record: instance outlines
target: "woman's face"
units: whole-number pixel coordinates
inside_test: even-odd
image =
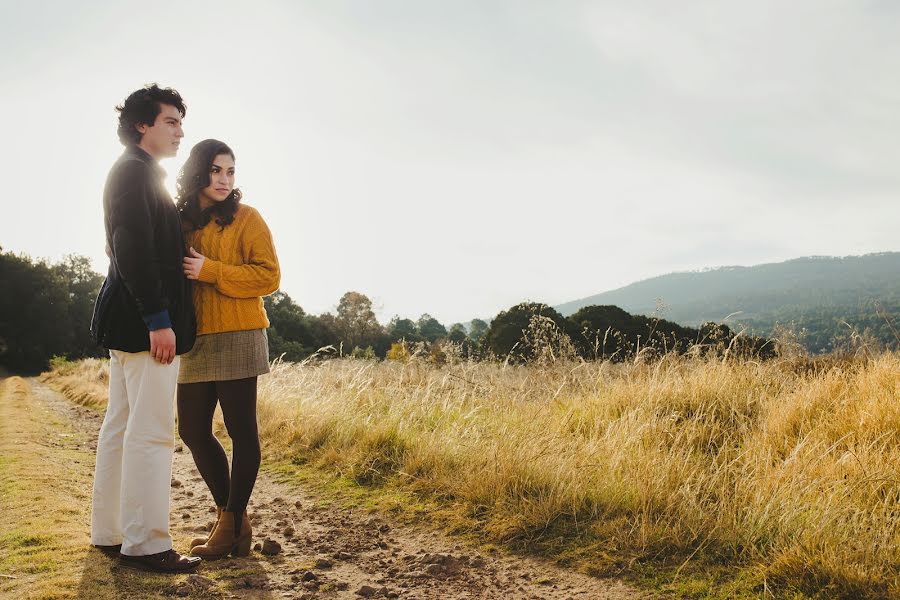
[[[215,203],[224,201],[231,193],[234,189],[235,171],[235,162],[231,155],[227,154],[221,154],[216,156],[210,170],[210,182],[208,186],[200,191],[200,196],[201,204],[209,206]]]

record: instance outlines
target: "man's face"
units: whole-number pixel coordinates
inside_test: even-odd
[[[182,128],[182,119],[179,110],[171,105],[161,104],[161,110],[152,126],[144,124],[137,126],[137,130],[143,135],[139,146],[156,159],[176,156],[181,139],[184,135]]]

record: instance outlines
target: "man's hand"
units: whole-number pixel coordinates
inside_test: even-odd
[[[183,268],[185,276],[189,279],[193,280],[197,280],[205,260],[205,257],[199,253],[191,246],[189,249],[189,256],[185,256],[183,260]]]
[[[171,364],[175,358],[176,337],[172,328],[167,328],[149,331],[150,341],[150,354],[152,358],[162,364]]]

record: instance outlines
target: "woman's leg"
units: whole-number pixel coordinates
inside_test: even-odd
[[[191,451],[196,465],[211,493],[217,506],[225,506],[229,499],[230,480],[227,457],[223,448],[213,433],[212,428],[213,417],[217,401],[215,382],[202,382],[200,383],[178,384],[177,389],[178,430],[181,438]]]
[[[225,510],[234,514],[236,535],[240,531],[242,513],[246,510],[258,473],[261,457],[256,415],[257,387],[257,377],[236,380],[216,382],[216,390],[223,413],[225,424],[233,445],[231,485]]]

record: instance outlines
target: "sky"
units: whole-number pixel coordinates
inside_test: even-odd
[[[219,138],[233,147],[244,201],[260,211],[273,233],[282,269],[282,289],[310,314],[333,311],[344,292],[356,290],[372,298],[379,321],[430,314],[446,324],[489,317],[523,300],[560,304],[668,272],[728,265],[749,265],[811,255],[852,255],[900,249],[900,4],[886,0],[643,1],[409,0],[204,2],[0,1],[0,106],[2,110],[0,247],[55,261],[70,252],[90,257],[97,271],[106,272],[101,187],[119,153],[114,106],[147,82],[176,87],[186,100],[185,136],[178,157],[162,161],[170,187],[191,146],[204,138]]]

